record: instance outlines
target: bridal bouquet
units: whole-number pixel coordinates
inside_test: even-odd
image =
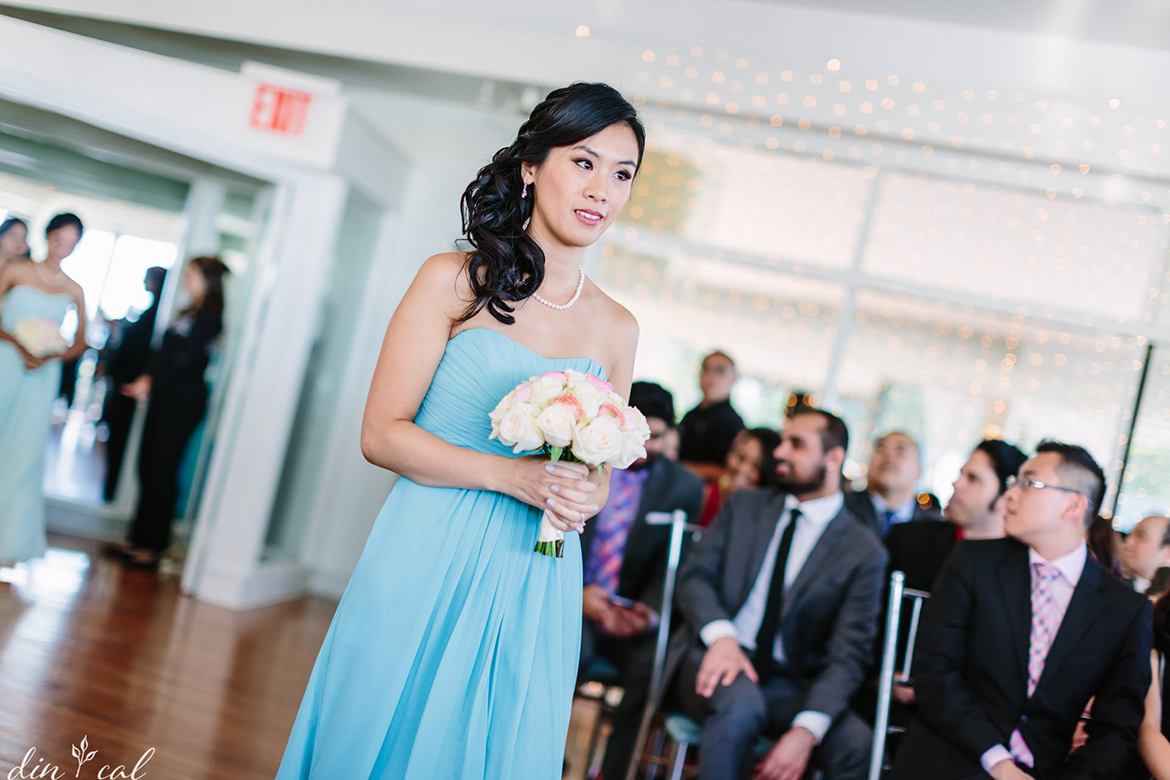
[[[21,345],[25,350],[34,356],[41,358],[65,352],[68,347],[67,341],[61,336],[59,323],[53,320],[28,317],[17,322],[12,335]]]
[[[490,437],[512,448],[514,453],[533,452],[547,455],[554,463],[560,460],[581,463],[600,468],[626,468],[635,461],[646,456],[645,445],[651,432],[641,411],[627,405],[611,384],[593,375],[572,370],[548,372],[524,382],[507,394],[490,414],[492,429]],[[557,558],[562,557],[564,533],[552,527],[546,511],[542,519],[535,552]]]

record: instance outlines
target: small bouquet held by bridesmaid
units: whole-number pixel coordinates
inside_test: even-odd
[[[30,317],[19,320],[16,324],[12,336],[29,353],[35,357],[42,358],[62,353],[66,351],[69,345],[60,332],[60,324],[53,320]]]
[[[646,455],[645,444],[651,434],[646,419],[638,409],[627,405],[611,384],[593,375],[572,370],[548,372],[522,383],[504,397],[490,414],[492,429],[490,437],[513,449],[514,454],[529,452],[547,455],[555,464],[559,459],[600,468],[625,468]],[[542,519],[535,552],[558,558],[562,557],[564,533],[551,526],[547,510]]]

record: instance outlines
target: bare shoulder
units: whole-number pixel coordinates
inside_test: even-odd
[[[425,260],[416,275],[415,280],[430,288],[438,289],[445,288],[452,292],[457,292],[457,286],[466,273],[468,253],[464,252],[444,252],[432,256]]]
[[[602,321],[607,322],[607,329],[610,335],[610,342],[613,346],[615,356],[622,356],[633,353],[637,343],[640,331],[638,321],[630,311],[598,288],[597,290],[603,310]]]
[[[467,276],[467,264],[469,252],[446,252],[431,256],[423,262],[416,275],[412,286],[430,300],[438,301],[445,308],[466,306],[472,297]]]

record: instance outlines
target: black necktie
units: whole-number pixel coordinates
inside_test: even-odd
[[[801,514],[799,508],[793,508],[788,525],[783,532],[777,554],[762,621],[756,639],[756,668],[761,686],[774,675],[775,665],[773,652],[776,634],[779,628],[783,599],[783,593],[786,567],[797,522]]]

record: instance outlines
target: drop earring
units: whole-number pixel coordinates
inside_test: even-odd
[[[521,199],[525,199],[527,194],[528,184],[526,181],[523,186],[522,190]]]

